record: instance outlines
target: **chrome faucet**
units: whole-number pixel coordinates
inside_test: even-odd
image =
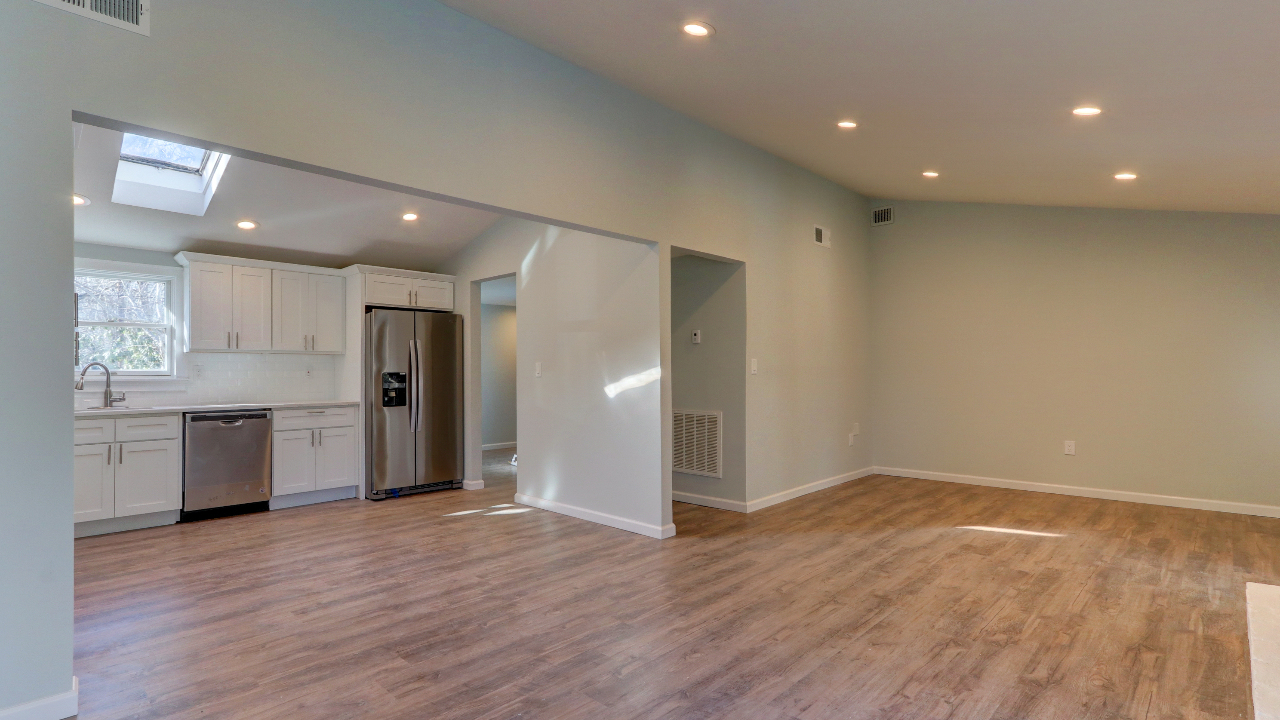
[[[85,364],[79,378],[74,387],[75,390],[84,390],[84,376],[91,367],[96,366],[102,368],[106,375],[105,382],[104,398],[102,408],[112,408],[116,402],[125,402],[126,399],[124,391],[117,394],[112,392],[111,385],[111,371],[106,365],[96,361]]]

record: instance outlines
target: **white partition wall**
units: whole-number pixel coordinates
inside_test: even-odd
[[[520,460],[517,501],[650,536],[665,537],[675,534],[669,518],[669,501],[662,492],[661,371],[657,247],[552,228],[527,254],[518,282],[517,403]]]

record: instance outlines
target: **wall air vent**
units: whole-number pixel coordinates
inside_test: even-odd
[[[831,239],[831,235],[829,230],[823,227],[815,226],[814,229],[814,239],[815,243],[824,247],[832,248]]]
[[[873,210],[872,216],[872,225],[877,226],[891,224],[894,222],[894,207],[883,207]]]
[[[35,0],[43,4],[64,9],[68,12],[145,35],[150,36],[150,8],[151,0]]]
[[[722,412],[673,411],[673,471],[716,478],[722,478]]]

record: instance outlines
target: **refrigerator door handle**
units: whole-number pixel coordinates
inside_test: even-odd
[[[411,433],[416,433],[418,429],[416,423],[417,418],[418,400],[416,388],[418,373],[416,350],[416,344],[413,340],[409,340],[409,372],[410,376],[409,383],[410,387],[409,392],[409,421]]]
[[[414,354],[414,367],[416,396],[415,405],[413,412],[415,419],[415,432],[420,432],[422,429],[422,417],[424,388],[422,368],[421,367],[421,351],[419,339],[415,338],[413,342],[415,351]]]

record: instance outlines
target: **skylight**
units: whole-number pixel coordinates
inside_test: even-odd
[[[148,165],[160,168],[196,174],[202,174],[212,153],[204,149],[132,134],[124,134],[121,152],[121,160]]]

